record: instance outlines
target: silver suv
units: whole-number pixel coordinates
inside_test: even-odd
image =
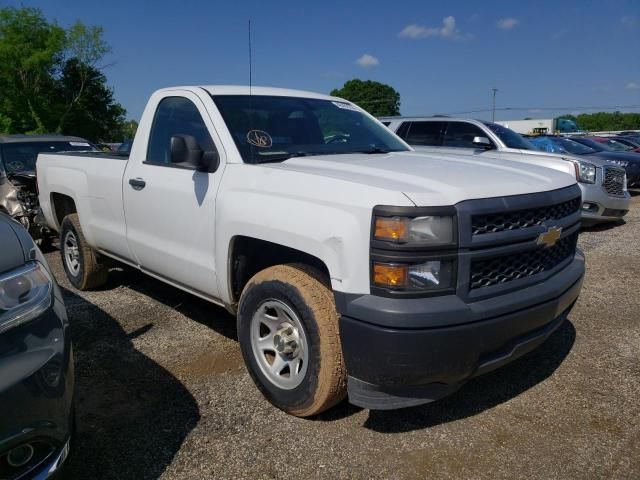
[[[434,117],[383,117],[379,120],[417,150],[458,156],[463,155],[484,161],[509,160],[546,166],[575,176],[582,191],[582,214],[583,224],[588,224],[620,220],[629,210],[630,196],[627,190],[625,170],[604,159],[591,158],[587,161],[575,156],[538,151],[531,143],[517,133],[499,124],[474,120],[436,116]]]

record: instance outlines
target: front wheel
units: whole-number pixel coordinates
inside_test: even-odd
[[[303,265],[292,264],[270,267],[256,274],[248,283],[241,296],[238,317],[238,336],[244,359],[253,381],[269,401],[277,407],[295,416],[306,417],[318,414],[341,401],[346,395],[346,371],[343,360],[338,327],[338,317],[332,292],[319,272]]]
[[[99,262],[96,254],[86,241],[81,228],[77,214],[66,215],[62,222],[60,234],[60,247],[63,265],[69,281],[79,290],[87,290],[99,287],[106,283],[108,272],[107,267]]]

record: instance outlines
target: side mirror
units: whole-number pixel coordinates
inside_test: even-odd
[[[484,149],[491,149],[494,147],[493,146],[491,142],[487,137],[477,136],[473,138],[472,142],[476,147]]]
[[[176,135],[171,137],[170,151],[171,155],[171,163],[173,164],[191,167],[199,171],[203,171],[212,172],[216,171],[219,165],[219,154],[215,151],[202,151],[195,137],[188,135]]]

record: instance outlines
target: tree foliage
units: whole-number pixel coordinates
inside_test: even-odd
[[[88,26],[78,22],[66,29],[48,21],[37,8],[0,8],[0,123],[0,131],[8,133],[61,133],[79,135],[94,141],[105,141],[122,138],[126,110],[114,100],[112,91],[107,85],[100,63],[110,51],[109,45],[104,41],[102,27]]]
[[[572,115],[563,115],[557,118],[568,118],[576,121],[580,128],[589,131],[609,131],[632,130],[640,130],[640,113],[624,113],[617,111],[615,112],[601,112],[586,114],[580,114],[576,116]]]
[[[393,87],[379,82],[368,80],[353,79],[346,82],[342,88],[331,90],[330,95],[344,98],[356,104],[367,111],[374,116],[392,116],[400,114],[400,94]]]

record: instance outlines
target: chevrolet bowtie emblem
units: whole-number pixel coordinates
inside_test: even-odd
[[[553,246],[561,237],[562,227],[551,227],[545,232],[540,234],[537,239],[537,245],[543,245],[548,248]]]

